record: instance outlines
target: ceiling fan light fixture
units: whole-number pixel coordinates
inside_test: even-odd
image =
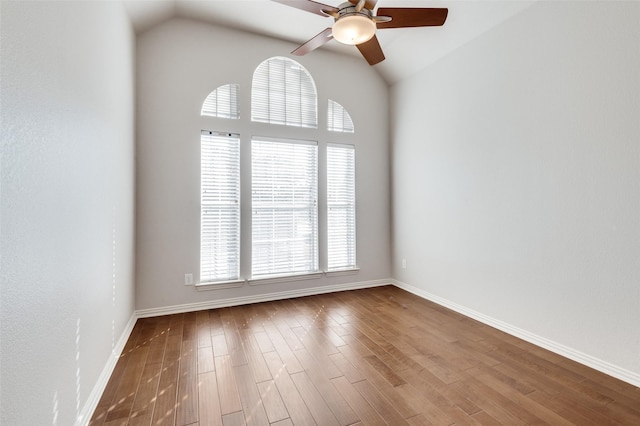
[[[351,45],[357,45],[365,42],[369,40],[374,36],[376,29],[376,24],[368,15],[358,13],[350,15],[343,16],[336,20],[332,28],[332,32],[334,39],[344,44]]]

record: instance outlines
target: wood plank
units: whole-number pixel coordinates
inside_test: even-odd
[[[402,373],[406,381],[419,392],[423,399],[425,404],[423,411],[426,415],[425,409],[429,410],[430,417],[437,418],[439,424],[463,423],[468,421],[468,417],[482,410],[463,397],[447,391],[446,385],[433,376],[428,373],[423,371],[417,374],[407,371]]]
[[[545,424],[542,420],[533,413],[478,381],[472,377],[460,382],[454,384],[450,387],[471,401],[482,410],[503,424]]]
[[[294,352],[294,354],[303,367],[307,371],[312,370],[318,370],[322,371],[324,376],[331,378],[338,377],[342,375],[341,371],[329,357],[318,353],[311,353],[306,349],[301,349]]]
[[[300,361],[310,379],[341,425],[350,425],[356,423],[359,419],[346,401],[336,391],[329,379],[342,376],[341,374],[335,375],[331,374],[325,365],[318,365],[316,359],[312,357],[303,349],[295,352],[296,356]]]
[[[364,357],[364,360],[368,363],[386,380],[393,386],[399,386],[407,382],[399,376],[388,366],[383,362],[375,355],[374,355]]]
[[[275,325],[271,324],[265,324],[264,328],[272,343],[275,348],[278,355],[284,362],[286,369],[289,374],[292,374],[303,371],[303,368],[288,345]]]
[[[207,311],[209,314],[209,325],[210,333],[212,337],[216,335],[224,334],[223,321],[221,317],[221,309],[212,309]]]
[[[328,356],[334,363],[343,375],[348,379],[350,383],[354,383],[365,379],[366,378],[362,371],[355,366],[341,353]]]
[[[270,423],[274,423],[289,417],[288,411],[286,409],[274,380],[269,380],[257,384],[261,399]]]
[[[407,421],[411,426],[436,426],[436,424],[429,421],[429,419],[423,414],[418,414],[418,415],[408,418]]]
[[[395,425],[406,425],[408,424],[400,414],[367,380],[365,380],[352,384],[358,391],[380,415],[387,423]]]
[[[202,425],[209,425],[213,426],[218,425],[222,425],[222,414],[220,404],[216,375],[214,371],[198,374],[198,403],[199,423]]]
[[[247,359],[242,342],[239,331],[236,329],[229,326],[225,326],[225,335],[231,361],[233,366],[238,366],[247,364]]]
[[[247,425],[264,425],[269,423],[261,398],[255,383],[249,366],[247,364],[233,367],[239,394]]]
[[[511,381],[507,380],[501,380],[501,376],[491,374],[491,368],[483,371],[479,374],[474,376],[474,381],[480,386],[484,386],[479,390],[482,392],[489,392],[498,391],[500,395],[514,403],[519,409],[523,409],[532,414],[542,422],[555,425],[570,425],[572,423],[546,407],[532,400],[526,396],[531,392],[524,394],[510,386]],[[500,401],[495,395],[487,395],[490,399]],[[532,423],[538,420],[531,419],[527,422]],[[506,407],[506,404],[501,403],[500,406]],[[489,411],[482,409],[490,414]]]
[[[385,425],[387,424],[374,408],[373,408],[351,383],[344,377],[340,377],[330,380],[336,389],[348,403],[361,420],[368,425]]]
[[[103,424],[105,420],[108,411],[112,404],[112,401],[118,396],[118,388],[122,379],[127,364],[130,357],[121,356],[118,360],[111,376],[95,410],[90,421],[90,426]]]
[[[240,333],[241,339],[244,349],[247,361],[250,367],[256,382],[257,383],[273,379],[267,366],[259,346],[252,332],[246,331]]]
[[[296,425],[316,425],[313,417],[287,371],[285,365],[276,352],[270,352],[264,355],[264,356],[285,405],[292,421]]]
[[[338,425],[339,423],[337,419],[329,407],[308,376],[305,372],[301,372],[291,375],[291,378],[301,396],[316,422],[320,425]]]
[[[209,315],[209,311],[198,311],[196,314],[196,329],[198,345],[198,348],[207,347],[211,347],[211,336]]]
[[[161,373],[153,416],[152,424],[157,425],[173,425],[175,421],[176,398],[177,390],[179,367],[179,360],[182,342],[182,335],[175,332],[176,328],[172,328],[169,332]]]
[[[225,335],[223,333],[221,334],[212,335],[212,345],[215,358],[219,356],[229,355],[229,353]]]
[[[182,348],[179,365],[176,419],[176,424],[187,425],[198,421],[198,383],[197,379],[198,375],[197,364],[197,343],[195,331],[195,316],[192,325],[185,322],[185,329],[192,328],[191,340],[185,340],[183,335]]]
[[[170,325],[170,320],[167,316],[157,318],[155,330],[153,337],[151,339],[149,347],[149,352],[147,357],[146,364],[161,364],[163,359]]]
[[[294,426],[293,421],[292,423],[291,419],[284,419],[284,420],[274,423],[270,426]]]
[[[145,365],[136,393],[134,402],[129,417],[128,425],[135,426],[150,425],[153,417],[153,411],[155,407],[156,397],[161,371],[161,365],[157,363]]]
[[[272,343],[269,337],[265,331],[260,332],[254,333],[254,336],[262,353],[270,352],[275,350],[275,348]]]
[[[223,426],[245,426],[246,424],[244,414],[241,410],[237,412],[228,414],[222,417]]]
[[[411,417],[422,412],[421,409],[424,404],[420,398],[415,398],[415,389],[408,384],[403,379],[401,384],[392,384],[385,378],[383,373],[377,370],[377,363],[362,362],[354,358],[354,362],[357,362],[359,370],[368,381],[391,402],[395,409],[405,418]]]
[[[147,354],[149,349],[148,346],[134,348],[132,351],[121,381],[117,391],[118,395],[123,395],[123,397],[117,400],[109,409],[106,416],[105,422],[127,418],[130,416],[131,411],[134,401],[136,391],[143,372]]]
[[[136,348],[144,346],[149,346],[155,334],[157,322],[154,318],[144,318],[140,320],[141,322],[141,329],[140,334],[136,342]]]
[[[184,341],[188,340],[192,340],[197,341],[197,331],[196,318],[197,312],[188,312],[183,314],[183,331],[182,335]]]
[[[197,363],[197,371],[199,374],[208,372],[215,371],[215,365],[214,358],[213,349],[210,345],[209,347],[202,347],[198,348]]]
[[[118,393],[118,388],[123,377],[132,351],[135,346],[142,327],[139,319],[134,326],[130,336],[126,343],[121,355],[115,365],[114,370],[110,378],[100,399],[90,422],[91,425],[104,423],[108,411],[114,402],[122,398]]]
[[[226,354],[225,356],[215,357],[215,369],[218,387],[221,410],[223,415],[230,414],[242,410],[242,405],[240,401],[235,375],[234,375],[230,357]]]

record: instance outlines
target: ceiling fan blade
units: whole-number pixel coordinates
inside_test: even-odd
[[[378,0],[366,0],[365,4],[365,8],[371,10],[374,8]],[[360,0],[349,0],[349,2],[355,5],[357,5],[359,1]]]
[[[300,46],[291,53],[298,56],[302,56],[314,50],[323,45],[332,39],[332,28],[328,28],[323,31],[312,38]]]
[[[303,10],[322,16],[328,16],[323,10],[330,12],[336,13],[340,10],[338,8],[320,3],[310,0],[272,0],[272,1],[286,5]]]
[[[422,27],[429,26],[441,26],[445,23],[448,13],[448,8],[379,8],[377,12],[378,16],[388,16],[393,19],[388,22],[380,22],[376,25],[378,29],[391,28]]]
[[[356,46],[361,53],[370,65],[374,65],[378,63],[384,61],[385,57],[380,45],[376,36],[374,35],[371,39],[366,42],[360,44]]]

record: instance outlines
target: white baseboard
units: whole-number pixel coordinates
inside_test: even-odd
[[[136,313],[133,312],[122,333],[112,350],[112,352],[108,358],[107,362],[100,375],[75,423],[75,426],[87,426],[96,408],[117,363],[132,332],[137,319]]]
[[[393,280],[389,279],[382,279],[380,280],[374,280],[326,286],[322,286],[292,290],[288,291],[231,298],[163,307],[137,310],[136,314],[138,318],[150,317],[203,310],[234,306],[300,297],[343,291],[375,287],[386,285],[392,285]]]
[[[561,344],[480,313],[400,281],[392,279],[391,282],[397,287],[405,290],[425,299],[433,302],[516,337],[599,371],[606,374],[636,386],[640,386],[640,374],[625,369]]]

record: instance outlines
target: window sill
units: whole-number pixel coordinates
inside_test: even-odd
[[[256,285],[275,284],[273,283],[287,282],[304,280],[317,279],[323,276],[323,272],[317,272],[313,273],[308,273],[293,275],[271,276],[267,276],[263,278],[257,278],[247,279],[248,283],[252,286]]]
[[[238,280],[214,282],[201,283],[193,285],[197,291],[205,291],[243,287],[246,282],[251,286],[273,284],[287,282],[306,280],[317,279],[324,277],[334,277],[357,274],[361,269],[355,268],[345,269],[311,273],[307,273],[290,275],[268,276],[261,278],[242,279]]]
[[[197,291],[204,291],[224,289],[232,288],[236,288],[244,286],[246,280],[234,280],[232,281],[228,281],[210,282],[195,284],[194,288],[195,287]]]
[[[353,267],[355,268],[343,269],[326,271],[324,274],[327,277],[335,277],[340,276],[357,274],[360,270],[358,267]]]

